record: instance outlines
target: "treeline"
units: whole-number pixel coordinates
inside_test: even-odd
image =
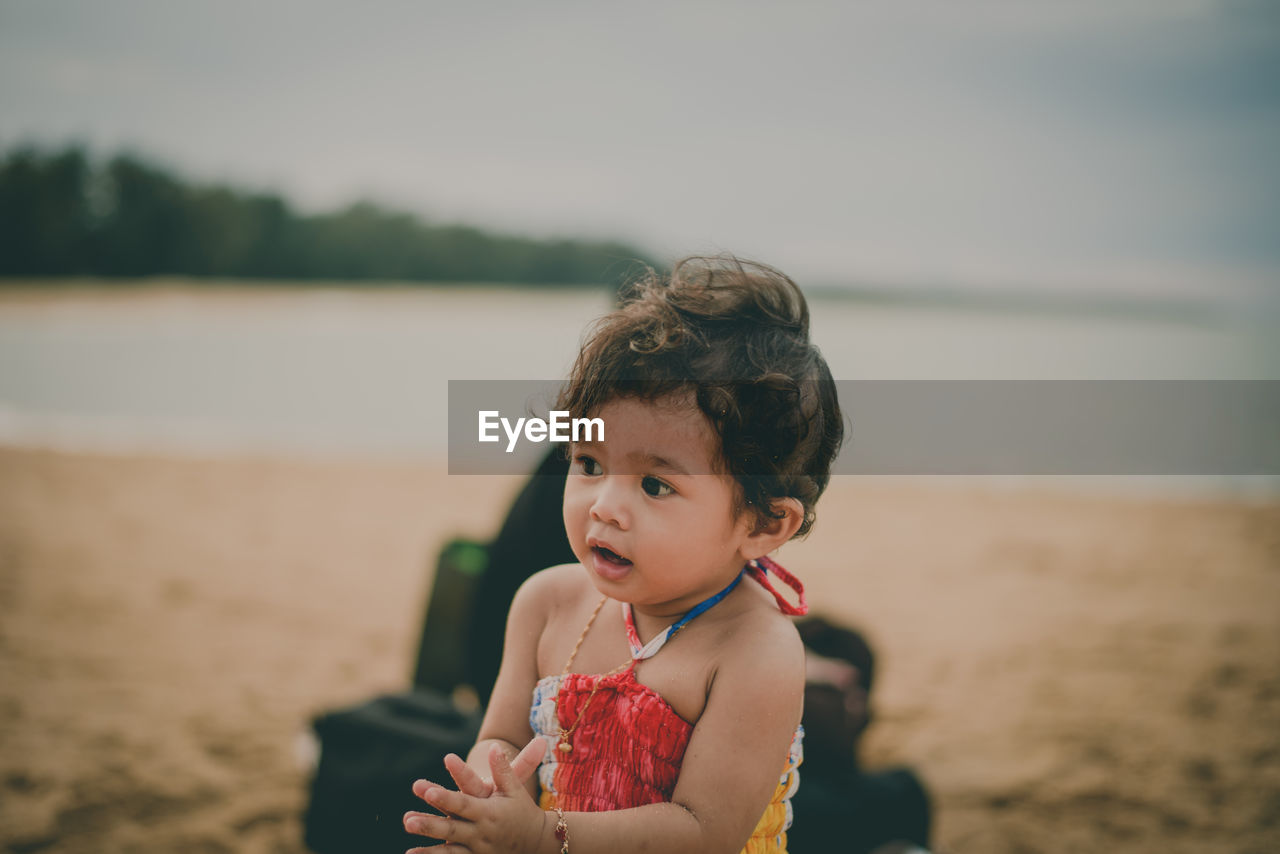
[[[0,275],[133,277],[155,275],[240,278],[514,282],[568,284],[615,283],[632,271],[635,259],[646,260],[635,248],[620,243],[565,240],[540,240],[497,234],[470,226],[429,224],[414,216],[362,202],[333,213],[301,215],[277,194],[247,192],[226,186],[192,184],[135,156],[122,155],[97,163],[78,147],[48,153],[30,147],[10,151],[0,165]]]

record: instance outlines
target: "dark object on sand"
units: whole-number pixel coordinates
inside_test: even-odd
[[[480,722],[479,712],[462,713],[446,695],[424,690],[377,698],[361,705],[328,713],[314,720],[314,729],[321,746],[320,759],[312,784],[305,820],[305,844],[318,854],[399,854],[409,848],[431,842],[403,831],[402,818],[406,811],[426,808],[410,789],[414,780],[443,771],[443,757],[450,752],[465,753],[475,741]]]
[[[466,628],[476,605],[475,589],[487,563],[487,549],[478,543],[458,539],[445,546],[438,560],[411,691],[380,697],[360,705],[323,714],[312,722],[321,749],[304,820],[305,844],[318,854],[399,854],[409,848],[429,844],[432,840],[403,831],[403,813],[427,808],[411,791],[413,781],[425,777],[440,779],[444,775],[443,758],[450,752],[465,755],[477,738],[482,713],[472,705],[468,711],[453,700],[453,690],[464,682]]]

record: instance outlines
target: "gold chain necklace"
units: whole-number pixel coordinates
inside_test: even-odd
[[[607,677],[618,673],[633,665],[632,660],[606,673],[598,675],[587,698],[581,705],[577,716],[573,724],[567,729],[559,728],[559,740],[558,749],[562,752],[567,753],[573,750],[571,739],[572,735],[581,723],[587,709],[599,688],[602,680]],[[568,675],[571,666],[576,657],[585,638],[605,603],[608,597],[602,597],[582,631],[561,673],[561,677]]]

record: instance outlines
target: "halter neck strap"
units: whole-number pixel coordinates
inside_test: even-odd
[[[635,625],[631,603],[623,602],[622,606],[632,660],[639,661],[653,657],[672,636],[691,621],[725,598],[739,583],[746,571],[745,567],[727,586],[717,593],[697,604],[679,620],[653,638],[646,644],[641,643]]]
[[[773,596],[781,611],[790,616],[802,616],[808,613],[807,601],[803,585],[797,578],[766,555],[749,563],[744,570]],[[767,575],[770,571],[784,584],[797,594],[797,605],[792,605],[768,582]]]
[[[807,614],[808,608],[803,585],[797,578],[766,556],[748,563],[738,575],[722,590],[697,604],[679,620],[657,635],[646,644],[642,644],[635,626],[632,605],[623,601],[622,608],[632,660],[641,661],[653,656],[682,628],[695,618],[708,610],[726,597],[740,582],[744,575],[749,575],[773,596],[780,610],[790,616],[799,616]],[[769,583],[767,575],[770,571],[777,576],[779,580],[798,595],[798,604],[792,605]]]

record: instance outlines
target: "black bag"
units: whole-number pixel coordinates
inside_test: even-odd
[[[434,840],[404,832],[402,817],[408,810],[427,810],[428,806],[411,792],[412,781],[425,777],[444,784],[451,783],[442,763],[447,752],[465,754],[476,740],[481,718],[479,712],[467,713],[458,710],[448,697],[433,691],[415,690],[407,693],[380,697],[361,705],[321,715],[312,723],[321,748],[305,819],[305,844],[318,854],[399,854],[412,847],[433,844]]]
[[[448,543],[439,555],[410,692],[380,697],[359,705],[322,714],[311,723],[321,748],[304,820],[305,844],[317,854],[400,854],[408,848],[432,844],[434,840],[404,832],[402,818],[408,810],[426,811],[427,805],[411,793],[412,782],[423,777],[451,787],[451,781],[443,765],[443,757],[451,752],[465,756],[476,740],[483,714],[477,709],[461,709],[452,698],[466,677],[466,625],[475,606],[475,589],[488,561],[486,547],[473,541],[457,540]]]

